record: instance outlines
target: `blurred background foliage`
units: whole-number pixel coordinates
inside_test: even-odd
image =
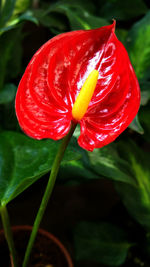
[[[77,144],[80,128],[76,129],[74,136],[65,155],[60,171],[58,182],[65,185],[87,183],[101,178],[112,180],[119,196],[128,213],[132,219],[132,224],[138,226],[142,233],[142,239],[130,237],[130,232],[135,226],[114,224],[107,220],[103,222],[79,222],[73,230],[75,256],[76,264],[88,260],[92,262],[97,262],[102,265],[95,265],[91,262],[91,266],[119,266],[127,261],[128,265],[121,266],[130,266],[128,261],[131,256],[132,249],[138,248],[147,262],[150,257],[149,251],[150,219],[150,0],[144,0],[92,0],[64,0],[60,1],[32,0],[0,0],[0,202],[2,206],[7,204],[43,175],[50,171],[51,167],[59,142],[48,140],[37,141],[29,138],[22,133],[18,125],[15,113],[15,96],[18,84],[29,61],[37,49],[45,42],[57,34],[73,30],[83,29],[87,30],[110,24],[114,18],[116,22],[116,35],[123,43],[127,50],[139,81],[141,92],[141,105],[139,113],[126,131],[112,144],[92,152],[83,151]],[[150,266],[139,259],[135,262],[135,266]]]

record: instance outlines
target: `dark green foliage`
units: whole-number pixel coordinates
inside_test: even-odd
[[[4,89],[0,91],[0,105],[2,104],[6,104],[12,102],[14,99],[16,94],[17,88],[14,84],[5,84],[4,88],[2,88]]]
[[[5,205],[21,193],[38,179],[50,171],[59,143],[49,140],[37,141],[26,136],[21,131],[15,115],[15,96],[18,84],[26,65],[26,61],[41,44],[56,34],[73,30],[97,28],[112,23],[112,19],[116,19],[116,36],[122,41],[126,48],[138,78],[141,89],[141,105],[139,113],[126,131],[112,144],[92,152],[83,151],[78,145],[77,141],[80,131],[78,127],[66,153],[60,169],[58,182],[62,184],[78,184],[88,182],[93,179],[108,179],[114,182],[119,196],[127,211],[134,220],[146,230],[150,231],[150,125],[150,8],[148,1],[140,0],[110,0],[106,1],[102,0],[74,0],[52,1],[40,0],[36,6],[35,1],[23,0],[0,0],[0,7],[0,203]],[[123,230],[114,224],[89,222],[82,222],[75,227],[74,234],[76,257],[77,261],[89,259],[110,266],[119,266],[124,262],[131,245]],[[138,246],[147,246],[142,244]],[[38,39],[34,38],[38,35]]]
[[[123,230],[111,224],[107,223],[103,223],[97,222],[98,223],[88,222],[80,222],[74,230],[74,234],[75,252],[76,260],[83,260],[87,259],[93,262],[97,262],[105,264],[108,266],[118,266],[123,263],[127,255],[128,250],[131,246],[131,243],[128,242],[126,235]]]
[[[13,13],[15,6],[16,0],[9,0],[5,1],[2,1],[1,5],[1,9],[0,24],[1,29],[5,24],[11,17]]]
[[[150,10],[143,18],[139,20],[135,23],[133,25],[129,31],[127,38],[127,47],[131,61],[133,65],[138,78],[144,80],[146,80],[150,78]]]
[[[126,21],[133,18],[138,18],[138,16],[144,15],[148,10],[144,1],[140,0],[131,0],[133,1],[128,0],[124,1],[116,0],[107,0],[101,7],[100,11],[100,15],[108,19],[114,19],[119,20]]]
[[[1,204],[5,205],[11,200],[23,191],[35,181],[46,173],[50,171],[51,167],[57,151],[58,147],[58,143],[51,140],[44,140],[40,141],[34,140],[22,134],[13,132],[2,132],[0,135],[0,196],[0,200]],[[73,160],[77,158],[82,158],[78,150],[74,151],[72,146],[65,154],[62,164]]]
[[[119,156],[128,162],[133,172],[136,184],[134,185],[129,184],[125,183],[116,182],[116,187],[126,207],[132,216],[141,224],[145,227],[145,228],[150,229],[150,223],[149,225],[150,215],[150,165],[149,167],[150,159],[150,153],[144,151],[137,146],[136,143],[132,142],[129,139],[127,144],[121,142],[118,144]]]

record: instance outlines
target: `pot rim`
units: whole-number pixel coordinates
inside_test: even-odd
[[[47,237],[53,241],[60,249],[64,255],[67,261],[68,265],[68,267],[74,267],[73,264],[71,257],[69,253],[65,247],[61,242],[59,239],[49,232],[43,229],[39,228],[38,233],[39,233],[44,236]],[[23,230],[30,231],[31,233],[32,227],[33,226],[28,225],[16,225],[11,227],[13,232],[17,232],[19,230]],[[0,230],[0,234],[4,233],[4,229]]]

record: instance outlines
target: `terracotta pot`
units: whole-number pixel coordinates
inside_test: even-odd
[[[39,229],[38,233],[32,252],[29,267],[64,267],[73,267],[73,264],[70,256],[68,252],[61,242],[54,236],[50,233],[45,231],[46,230]],[[16,227],[12,227],[16,249],[19,257],[19,266],[21,266],[28,240],[31,232],[32,227],[30,226],[14,226]],[[0,258],[1,260],[0,267],[8,267],[12,266],[10,262],[9,252],[8,249],[3,230],[1,230],[0,233]]]

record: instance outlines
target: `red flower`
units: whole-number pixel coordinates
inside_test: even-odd
[[[72,119],[80,123],[81,133],[78,142],[81,147],[91,151],[95,148],[99,148],[108,144],[113,141],[120,133],[124,131],[134,118],[139,108],[140,102],[140,92],[138,82],[126,51],[123,45],[116,37],[114,32],[115,22],[111,25],[102,27],[98,29],[90,30],[82,30],[61,34],[48,41],[35,54],[29,64],[20,82],[16,98],[16,112],[21,127],[26,134],[36,139],[49,138],[56,140],[60,139],[66,135],[69,131]],[[97,70],[99,75],[93,95],[88,105],[87,109],[80,119],[76,118],[72,112],[73,107],[77,97],[85,81],[93,70]],[[76,108],[80,110],[81,104]]]

